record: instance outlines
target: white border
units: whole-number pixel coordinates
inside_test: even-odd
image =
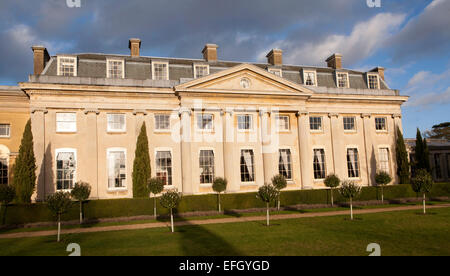
[[[197,65],[199,67],[207,67],[207,74],[206,76],[210,75],[210,69],[209,64],[205,64],[195,63],[193,65],[194,79],[200,78],[201,77],[197,77],[197,67],[196,69]],[[203,77],[205,77],[204,75]]]
[[[106,117],[107,131],[109,133],[125,133],[127,128],[127,118],[126,113],[116,113],[112,112],[110,113],[106,113]],[[123,115],[124,117],[124,127],[122,129],[118,130],[110,129],[108,117],[109,115],[113,115],[116,114]]]
[[[10,176],[11,178],[10,172],[11,168],[10,167],[10,152],[9,148],[5,145],[0,144],[0,158],[6,159],[7,165],[7,185],[11,184],[10,183]]]
[[[77,123],[78,119],[77,116],[77,112],[56,112],[55,115],[55,129],[56,133],[76,133],[77,131]],[[58,114],[75,114],[75,129],[73,130],[65,130],[67,131],[62,130],[58,130]]]
[[[276,72],[275,71],[280,73],[279,77],[281,77],[284,75],[282,74],[283,72],[281,68],[274,68],[268,67],[267,70],[268,72],[273,74],[276,75],[272,72]]]
[[[376,115],[378,116],[374,116],[374,120],[375,128],[376,133],[388,133],[388,116],[380,115]],[[385,118],[385,129],[383,130],[377,130],[376,125],[376,119],[379,118]]]
[[[116,62],[122,62],[122,79],[125,78],[125,60],[123,59],[115,59],[111,58],[106,60],[106,76],[107,78],[111,78],[110,75],[110,63],[111,61]]]
[[[355,145],[346,145],[345,149],[345,153],[346,171],[347,172],[346,175],[348,180],[352,180],[359,181],[362,179],[362,175],[361,158],[361,153],[359,149],[359,146]],[[347,156],[348,152],[348,149],[357,149],[358,158],[357,163],[358,161],[359,177],[349,177],[348,174],[348,169],[349,171],[348,164]]]
[[[78,70],[77,61],[77,57],[71,56],[58,56],[57,59],[57,74],[58,76],[62,76],[60,70],[60,59],[63,58],[71,59],[75,61],[74,64],[74,76],[72,77],[77,77],[77,68]],[[69,76],[63,76],[66,77],[71,77]]]
[[[278,167],[277,171],[279,175],[279,166],[280,150],[288,150],[290,151],[291,163],[291,174],[292,178],[290,179],[286,179],[289,184],[290,184],[294,183],[294,179],[295,179],[294,175],[295,169],[294,171],[293,148],[290,146],[281,146],[283,147],[279,147],[278,154],[278,158],[277,167]]]
[[[9,126],[9,135],[7,136],[0,135],[0,138],[11,138],[11,128],[12,130],[11,125],[10,123],[0,123],[0,125],[5,125]]]
[[[156,80],[155,77],[154,71],[155,73],[154,66],[156,64],[165,64],[166,66],[166,79],[164,80],[169,80],[169,62],[167,61],[153,61],[151,62],[152,76],[152,80]]]
[[[317,83],[317,74],[316,70],[312,70],[308,69],[308,70],[303,69],[303,84],[307,86],[315,86],[319,85]],[[306,82],[306,76],[305,78],[306,73],[314,73],[314,84],[312,85],[307,85]]]
[[[249,132],[254,132],[255,130],[254,114],[242,112],[243,113],[236,113],[235,117],[236,123],[236,127],[238,132],[244,133]],[[241,116],[245,116],[247,115],[251,117],[251,128],[249,129],[241,129],[239,128],[239,124],[238,117]]]
[[[157,152],[169,151],[171,155],[172,171],[172,185],[164,185],[164,188],[165,190],[177,188],[175,184],[174,183],[175,168],[174,163],[174,157],[172,148],[168,147],[158,147],[154,149],[154,154],[155,170],[155,177],[157,177],[156,172],[157,174],[157,161],[156,163]]]
[[[287,133],[291,132],[291,118],[290,114],[286,114],[278,113],[278,114],[274,116],[275,122],[276,131],[280,133]],[[288,129],[279,129],[278,120],[281,117],[287,117],[288,119]]]
[[[327,156],[326,151],[326,147],[322,145],[316,145],[312,147],[312,172],[313,182],[323,182],[326,178],[328,175]],[[314,176],[314,150],[318,150],[321,149],[324,151],[324,163],[325,169],[324,167],[325,173],[325,178],[316,179]]]
[[[336,83],[337,88],[349,88],[349,76],[348,72],[345,72],[335,71],[335,75]],[[338,78],[338,74],[345,74],[346,76],[346,86],[344,87],[340,87],[339,84]]]
[[[393,161],[392,152],[390,146],[386,144],[381,144],[377,146],[378,151],[376,155],[377,165],[377,171],[381,171],[379,166],[380,162],[380,149],[384,148],[388,149],[388,166],[389,170],[387,173],[393,178],[392,174],[394,171],[392,165],[392,159]]]
[[[157,133],[170,133],[171,131],[172,121],[171,123],[172,118],[172,114],[168,113],[160,112],[156,112],[158,113],[153,113],[154,128],[154,132]],[[158,115],[162,115],[169,116],[169,128],[167,129],[157,129],[156,126],[157,126],[156,121],[156,116]]]
[[[367,87],[368,89],[379,90],[380,90],[380,78],[379,74],[375,73],[367,73],[366,75]],[[370,88],[369,77],[370,76],[376,76],[377,78],[378,87],[376,88]]]
[[[197,160],[198,162],[198,167],[200,170],[200,155],[201,151],[213,151],[214,159],[214,171],[213,182],[216,175],[216,153],[215,148],[211,147],[200,147],[198,150]],[[214,183],[200,183],[200,180],[199,183],[200,187],[212,187],[212,184]],[[197,179],[199,179],[200,178],[200,174],[199,174]]]
[[[214,113],[204,112],[194,112],[194,120],[195,128],[197,132],[209,133],[213,133],[215,130],[215,115]],[[198,115],[211,115],[212,117],[212,128],[210,129],[203,129],[199,128],[198,123]]]
[[[253,186],[257,185],[256,182],[257,175],[256,172],[256,155],[254,147],[248,146],[244,146],[239,148],[239,180],[240,186]],[[253,170],[254,177],[254,181],[248,182],[242,182],[241,179],[241,166],[240,162],[242,153],[242,150],[252,150],[253,152],[253,163],[254,172]]]
[[[342,115],[342,124],[344,133],[357,133],[358,128],[357,125],[357,117],[353,115]],[[344,118],[354,118],[354,129],[348,130],[345,129]]]
[[[324,133],[324,116],[322,115],[309,114],[308,119],[308,125],[310,132],[314,134],[315,133]],[[316,117],[320,117],[321,119],[321,128],[317,130],[313,129],[311,129],[311,118],[315,118]]]

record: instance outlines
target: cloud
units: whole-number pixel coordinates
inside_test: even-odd
[[[427,109],[434,105],[443,105],[450,104],[450,69],[436,74],[429,71],[419,71],[411,77],[406,86],[404,93],[411,96],[411,99],[406,104],[406,106],[418,107],[420,109]]]

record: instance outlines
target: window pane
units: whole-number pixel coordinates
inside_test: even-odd
[[[347,149],[347,157],[348,177],[351,178],[358,178],[360,174],[359,173],[358,153],[357,149]]]
[[[74,58],[65,58],[61,57],[60,59],[59,57],[59,65],[60,75],[63,76],[75,76],[75,69],[76,59]]]
[[[369,88],[372,89],[378,89],[378,76],[374,75],[369,75],[368,78],[369,84]]]
[[[386,118],[384,117],[377,117],[379,118],[375,118],[375,122],[376,130],[383,130],[383,131],[387,129],[386,126]]]
[[[107,114],[108,126],[108,131],[125,131],[125,115],[123,114]]]
[[[156,114],[155,117],[155,126],[156,130],[169,130],[170,128],[170,115],[164,114]]]
[[[283,175],[287,180],[292,180],[292,164],[291,153],[290,149],[280,149],[279,152],[279,174]]]
[[[0,185],[7,185],[8,183],[8,160],[5,158],[0,158]]]
[[[211,114],[197,114],[197,125],[198,129],[203,130],[212,130],[213,128],[213,115]]]
[[[247,115],[248,114],[244,115],[238,115],[237,120],[238,118],[238,129],[241,130],[251,130],[252,128],[252,115]]]
[[[339,88],[346,88],[348,86],[347,81],[347,74],[343,73],[338,73],[337,76],[337,83]]]
[[[277,116],[276,118],[277,122],[278,130],[289,130],[289,116]]]
[[[126,159],[124,151],[109,151],[108,154],[108,188],[126,188]]]
[[[315,85],[315,73],[313,72],[306,72],[304,73],[305,79],[305,84],[308,85]]]
[[[200,169],[200,183],[203,184],[212,184],[214,180],[214,152],[211,150],[201,150],[200,153],[199,161]]]
[[[241,153],[240,168],[241,178],[241,182],[254,182],[254,157],[253,150],[242,150]]]
[[[167,69],[168,71],[167,64],[158,63],[154,63],[153,65],[154,71],[154,79],[157,80],[167,80],[168,78],[168,74]]]
[[[76,113],[56,113],[56,131],[59,132],[75,132],[76,130]]]
[[[10,137],[10,125],[8,124],[0,124],[0,137]]]
[[[322,117],[310,117],[310,129],[313,130],[322,130]]]
[[[171,152],[169,151],[158,151],[156,155],[156,176],[161,179],[167,184],[165,185],[172,185],[172,160]]]
[[[56,159],[57,171],[57,190],[68,190],[73,188],[74,182],[74,177],[76,169],[76,165],[75,154],[74,152],[59,152]]]
[[[115,61],[111,60],[109,61],[108,62],[108,72],[109,78],[123,78],[123,61]]]
[[[388,173],[390,173],[389,166],[389,152],[388,148],[380,148],[379,151],[379,170]]]
[[[208,66],[204,66],[198,65],[195,68],[196,74],[195,78],[200,78],[208,75]]]
[[[313,170],[314,168],[314,179],[324,179],[326,176],[325,157],[324,149],[314,149]]]
[[[344,130],[353,130],[357,129],[355,127],[355,117],[345,117],[343,118]]]

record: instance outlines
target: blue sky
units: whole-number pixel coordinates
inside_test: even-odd
[[[204,43],[215,43],[219,45],[219,59],[254,62],[264,61],[265,55],[271,48],[278,47],[284,50],[284,62],[289,64],[325,66],[326,57],[335,52],[343,53],[343,67],[366,71],[378,65],[386,68],[386,79],[391,88],[399,89],[403,95],[411,96],[409,102],[403,106],[403,124],[406,137],[414,137],[417,126],[423,131],[438,123],[450,120],[450,0],[381,0],[381,7],[370,8],[365,0],[229,0],[225,1],[205,0],[81,0],[81,8],[69,8],[64,0],[0,0],[0,85],[13,85],[20,81],[25,81],[32,70],[32,45],[41,44],[47,47],[51,54],[93,52],[128,54],[128,38],[137,37],[142,39],[141,55],[173,57],[200,58]]]

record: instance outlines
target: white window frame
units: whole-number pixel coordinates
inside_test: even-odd
[[[290,121],[290,115],[286,114],[280,114],[275,116],[276,130],[279,132],[290,132],[291,128]],[[287,129],[280,129],[279,120],[283,117],[287,117],[288,121],[287,122]]]
[[[58,56],[57,59],[57,75],[59,76],[63,76],[61,71],[60,70],[61,62],[63,61],[60,59],[71,59],[73,60],[74,68],[74,73],[73,77],[77,77],[77,68],[78,70],[77,61],[77,57],[69,56]],[[68,77],[70,76],[66,76],[64,77]]]
[[[155,113],[154,116],[154,131],[157,132],[170,132],[171,130],[171,119],[172,115],[167,113]],[[157,128],[157,117],[159,116],[167,116],[168,118],[169,125],[167,129],[165,129]]]
[[[380,78],[378,74],[368,73],[366,75],[367,85],[368,89],[370,89],[379,90],[380,88]],[[375,76],[377,79],[377,88],[372,88],[370,87],[369,76]]]
[[[125,78],[125,60],[121,59],[107,59],[106,63],[107,65],[106,72],[107,78],[111,78],[110,69],[110,62],[121,62],[122,66],[122,74],[120,78],[113,78],[116,79]]]
[[[380,157],[380,151],[383,149],[387,149],[387,158],[388,156],[387,165],[387,169],[386,173],[391,174],[392,169],[391,168],[391,159],[392,161],[391,155],[391,151],[389,146],[387,145],[379,145],[378,148],[378,163],[377,167],[379,171],[385,171],[383,170],[381,168],[381,162],[382,162]]]
[[[318,115],[310,115],[308,121],[310,132],[315,133],[323,133],[324,129],[324,116]],[[311,118],[321,118],[321,120],[320,129],[312,129],[311,126]]]
[[[203,77],[208,76],[210,73],[210,68],[208,64],[193,64],[194,78],[196,79],[201,77],[197,76],[197,67],[206,67],[207,74],[205,76],[201,76]]]
[[[197,112],[199,113],[195,113],[195,126],[197,131],[200,132],[214,132],[215,126],[215,117],[213,113],[201,112]],[[211,120],[212,125],[210,129],[206,128],[205,129],[200,127],[199,124],[199,116],[200,116],[202,120],[204,115],[207,115],[212,117]]]
[[[57,148],[59,149],[55,149],[55,171],[56,173],[55,177],[56,191],[70,192],[73,189],[62,189],[58,190],[57,182],[58,180],[58,169],[57,165],[58,159],[58,154],[61,153],[73,153],[74,157],[75,164],[75,168],[73,176],[73,187],[77,181],[78,159],[77,161],[77,149],[73,148]]]
[[[216,167],[216,153],[214,148],[210,147],[201,147],[198,152],[199,178],[199,182],[201,187],[208,187],[212,186],[215,177],[217,172]],[[201,175],[200,168],[200,156],[202,151],[212,151],[213,153],[213,163],[214,161],[213,168],[213,182],[209,183],[201,183],[200,179]]]
[[[151,65],[152,69],[152,80],[158,80],[156,79],[155,78],[155,65],[158,64],[166,65],[166,79],[163,80],[169,80],[169,62],[165,61],[166,62],[162,61],[152,61]]]
[[[237,128],[238,132],[251,132],[253,131],[255,127],[254,126],[254,118],[253,114],[247,113],[244,113],[240,114],[236,114],[236,120]],[[250,127],[251,128],[247,129],[240,128],[239,121],[239,117],[242,116],[249,116],[250,118]]]
[[[127,122],[127,117],[125,113],[107,113],[106,116],[107,116],[106,120],[107,128],[107,132],[112,133],[121,133],[126,132]],[[111,129],[110,127],[109,120],[109,116],[111,115],[120,115],[124,116],[124,124],[122,128],[120,129]]]
[[[11,124],[9,123],[0,123],[1,126],[6,126],[7,131],[8,129],[8,134],[6,135],[0,135],[0,138],[10,138],[11,136]]]
[[[342,117],[343,129],[345,133],[353,133],[357,132],[357,120],[356,116],[349,115],[345,115]],[[345,129],[345,124],[344,119],[346,118],[353,118],[354,122],[354,128],[352,129]]]
[[[347,173],[347,178],[350,180],[361,180],[362,175],[361,160],[361,153],[358,146],[354,145],[347,145],[345,148],[345,158]],[[348,166],[348,162],[347,157],[348,153],[348,149],[356,149],[357,151],[357,155],[358,159],[357,161],[359,177],[349,177],[348,174],[349,169]]]
[[[328,175],[327,170],[327,166],[326,153],[325,146],[321,145],[317,145],[319,146],[314,146],[312,149],[312,159],[313,157],[312,164],[312,173],[313,181],[316,182],[322,182],[327,176]],[[323,156],[324,176],[326,177],[322,178],[315,178],[314,171],[314,163],[315,151],[317,150],[323,150]]]
[[[172,184],[170,185],[164,185],[164,188],[167,189],[171,189],[175,188],[174,180],[175,172],[174,160],[173,149],[169,147],[159,147],[154,149],[154,154],[155,170],[155,177],[157,177],[157,172],[158,174],[157,167],[157,153],[160,152],[170,152],[171,160],[171,168]]]
[[[9,154],[3,154],[5,155],[0,154],[0,159],[2,159],[6,160],[6,167],[7,175],[6,173],[7,178],[6,179],[6,183],[2,184],[5,185],[3,184],[9,185],[10,171],[10,161]],[[1,182],[0,185],[2,185]]]
[[[375,116],[374,119],[375,129],[377,133],[387,133],[388,131],[388,117],[386,116]],[[377,123],[376,124],[376,119],[381,119],[379,118],[384,118],[385,122],[385,129],[378,130],[376,127]]]
[[[309,86],[317,86],[317,72],[314,70],[303,70],[303,84]],[[314,83],[315,84],[311,85],[306,84],[306,74],[308,73],[313,73],[314,75]]]
[[[292,183],[294,179],[294,166],[293,153],[293,149],[290,147],[280,147],[278,151],[278,159],[280,156],[280,151],[283,150],[289,150],[290,154],[290,159],[291,178],[286,178],[287,182],[288,182]],[[277,165],[279,166],[279,159]],[[279,167],[278,169],[278,174],[279,172]]]
[[[349,88],[349,76],[348,72],[342,72],[336,71],[335,74],[336,82],[336,86],[339,88]],[[346,85],[345,87],[341,87],[339,84],[339,80],[338,75],[341,74],[345,74],[346,76]]]
[[[239,149],[239,177],[240,185],[243,186],[251,186],[256,185],[256,180],[257,176],[256,171],[256,156],[255,149],[251,147],[244,147]],[[245,151],[243,150],[248,150],[253,152],[253,179],[254,177],[253,181],[245,182],[242,181],[241,170],[241,159],[242,151]]]
[[[129,176],[128,173],[127,154],[127,150],[126,148],[118,147],[114,147],[112,148],[107,148],[106,157],[106,167],[107,167],[106,171],[107,187],[107,191],[124,191],[128,190],[128,180]],[[109,172],[110,174],[109,167],[109,155],[113,152],[123,152],[125,156],[125,183],[123,187],[109,187]]]
[[[57,134],[58,133],[73,133],[77,132],[77,113],[75,112],[56,112],[55,116],[56,128],[55,126]],[[58,121],[58,115],[61,114],[71,114],[75,116],[75,120],[73,121]],[[66,130],[62,130],[58,128],[58,123],[74,123],[74,128],[73,128]]]
[[[273,74],[279,77],[283,77],[282,73],[282,69],[280,68],[268,68],[268,70],[267,68],[268,72]],[[278,72],[279,74],[280,75],[276,75],[275,72]]]

